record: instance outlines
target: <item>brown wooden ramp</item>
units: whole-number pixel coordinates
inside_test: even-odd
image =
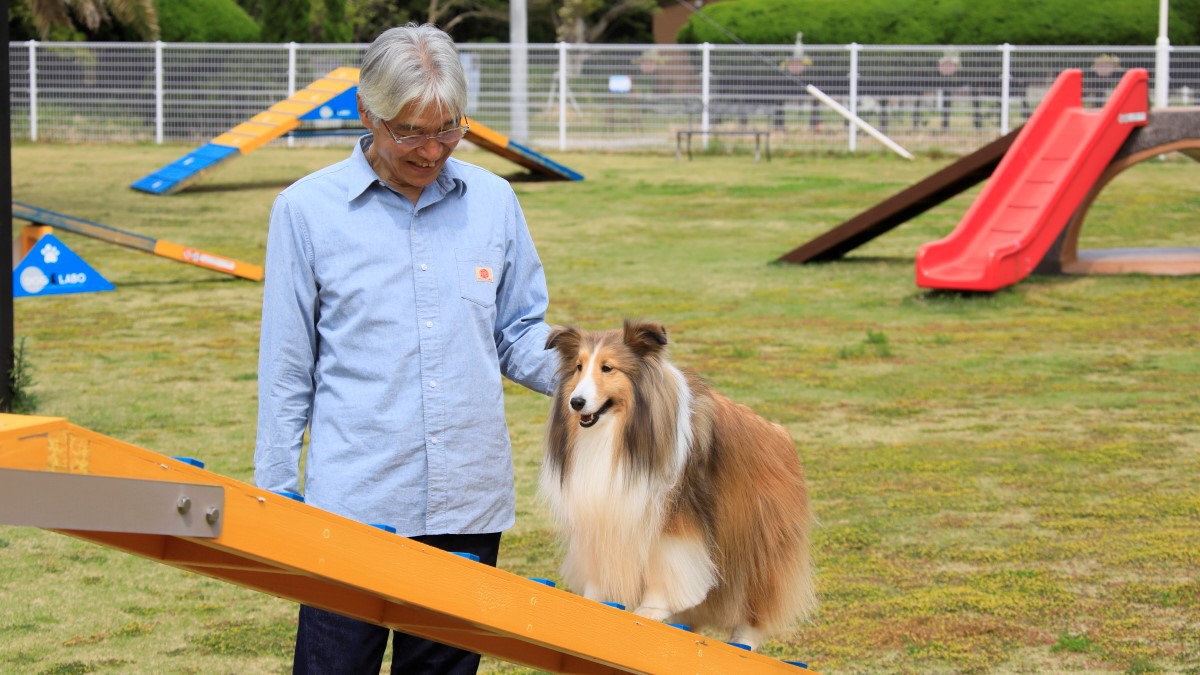
[[[891,230],[910,219],[935,207],[988,178],[1012,144],[1020,127],[1005,135],[839,225],[779,258],[775,262],[800,264],[812,262],[824,262],[839,259],[848,252]]]

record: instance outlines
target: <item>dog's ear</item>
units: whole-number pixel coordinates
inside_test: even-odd
[[[577,352],[581,342],[582,333],[576,328],[567,326],[554,326],[551,330],[547,338],[544,349],[557,349],[560,353],[565,354]]]
[[[661,351],[668,344],[667,329],[660,323],[645,321],[632,321],[627,319],[624,323],[624,341],[627,346],[636,353],[642,356]]]

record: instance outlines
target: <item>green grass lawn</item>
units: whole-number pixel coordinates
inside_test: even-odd
[[[814,543],[822,608],[813,621],[765,645],[767,654],[807,662],[822,672],[1200,672],[1200,277],[1035,277],[991,295],[932,294],[915,287],[913,261],[918,246],[950,232],[977,192],[971,191],[828,265],[775,266],[770,261],[950,162],[944,158],[776,156],[769,162],[717,151],[679,162],[666,155],[549,153],[587,178],[582,182],[514,182],[549,276],[552,322],[603,330],[633,316],[665,322],[677,363],[699,370],[721,390],[789,429],[807,469],[818,526]],[[38,411],[164,454],[200,457],[216,473],[251,480],[261,285],[61,232],[61,239],[118,287],[113,293],[17,299],[14,328],[32,364]],[[296,605],[56,534],[27,528],[0,527],[0,673],[289,673]],[[131,231],[261,264],[271,200],[291,180],[344,157],[348,150],[268,147],[230,164],[183,194],[159,198],[130,190],[128,184],[192,149],[184,146],[18,146],[13,151],[14,199]],[[1080,248],[1200,245],[1200,165],[1174,157],[1137,166],[1116,179],[1092,207]],[[557,578],[557,551],[535,489],[547,399],[510,385],[507,398],[518,489],[518,525],[506,535],[500,566],[521,575]],[[505,175],[520,169],[486,153],[464,149],[459,155]],[[488,659],[487,670],[520,671]]]

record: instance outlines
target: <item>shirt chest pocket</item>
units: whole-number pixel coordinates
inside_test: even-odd
[[[491,307],[495,305],[496,293],[502,261],[500,252],[483,249],[456,249],[455,253],[459,286],[462,298],[484,307]]]

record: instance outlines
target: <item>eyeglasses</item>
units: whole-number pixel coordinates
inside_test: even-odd
[[[419,134],[397,137],[385,120],[380,121],[396,144],[405,149],[415,149],[424,145],[431,139],[435,140],[444,145],[449,146],[461,140],[470,129],[469,124],[465,124],[430,135],[426,134]]]

